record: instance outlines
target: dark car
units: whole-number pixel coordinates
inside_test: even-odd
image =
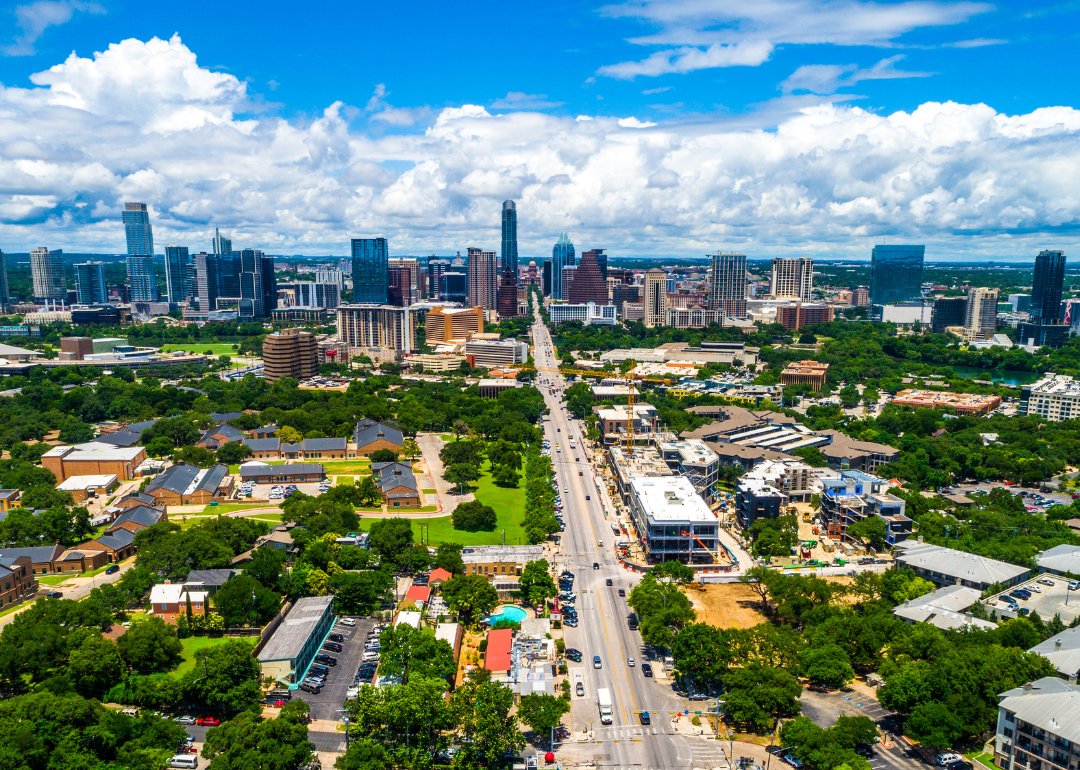
[[[620,588],[619,590],[618,588],[618,595],[621,597],[625,597],[625,589]]]
[[[649,712],[645,711],[641,711],[639,715],[640,724],[645,725],[650,725],[651,723]]]
[[[766,747],[767,753],[774,755],[780,756],[785,753],[790,751],[790,748],[776,745]]]
[[[612,586],[613,584],[613,580],[609,578],[607,579],[606,580],[606,586]]]
[[[313,664],[309,670],[314,673],[323,675],[328,674],[329,668],[323,665]]]
[[[332,642],[324,643],[323,648],[331,651],[339,653],[343,651],[342,645]]]
[[[865,742],[861,742],[856,745],[854,750],[859,755],[865,758],[872,758],[874,754],[873,746],[869,743]]]
[[[119,565],[114,564],[107,567],[104,574],[110,575],[117,573],[120,569]]]
[[[652,677],[653,675],[651,664],[647,663],[642,663],[641,668],[642,673],[646,677]]]
[[[973,770],[973,765],[970,761],[961,760],[950,763],[946,766],[946,770]]]
[[[338,642],[342,642],[346,639],[342,634],[336,633],[331,633],[328,638],[332,641]]]
[[[582,654],[580,651],[573,648],[568,648],[565,652],[565,657],[573,661],[577,662],[581,662],[582,658]]]
[[[336,666],[337,659],[328,655],[323,654],[316,656],[315,660],[320,663],[330,666]]]
[[[594,570],[598,570],[600,567],[600,565],[598,563],[594,562],[593,564],[593,568]]]
[[[63,594],[59,591],[52,591],[46,594],[46,598],[55,599],[63,599]]]

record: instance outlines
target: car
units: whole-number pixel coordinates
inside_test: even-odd
[[[602,539],[598,539],[597,542],[597,547],[603,547],[603,541]]]
[[[647,663],[643,663],[640,668],[644,677],[652,677],[653,675],[651,664]]]
[[[63,599],[63,594],[59,591],[51,591],[46,594],[46,598],[53,599]]]
[[[196,718],[189,715],[182,715],[175,718],[175,722],[181,725],[193,725],[197,722]]]
[[[196,724],[200,726],[208,726],[215,727],[221,725],[221,720],[216,717],[204,717],[197,719]]]
[[[342,634],[338,633],[331,633],[328,638],[332,641],[341,642],[345,640],[345,638]]]
[[[351,618],[341,618],[337,621],[340,623],[347,626],[356,626],[356,621]]]
[[[581,471],[579,471],[579,476],[583,476],[583,472]]]
[[[339,653],[343,651],[342,645],[332,642],[327,642],[323,644],[323,648],[331,651]]]
[[[1030,585],[1029,588],[1023,590],[1029,590],[1041,594],[1042,590],[1038,585]]]
[[[606,580],[606,586],[612,586],[613,584],[613,580],[609,578],[607,579]]]
[[[645,711],[641,711],[639,715],[640,724],[645,725],[650,725],[651,723],[649,712]]]
[[[119,572],[120,568],[118,564],[113,564],[106,568],[104,574],[109,575]]]
[[[945,752],[938,755],[935,759],[937,766],[946,767],[952,762],[963,761],[963,757],[957,753],[949,752]]]
[[[1028,615],[1029,614],[1031,610],[1029,608],[1025,607],[1023,608],[1019,608],[1019,610],[1017,610],[1019,616],[1023,617]]]
[[[633,657],[628,657],[627,662],[628,667],[634,667],[635,665],[635,661]]]
[[[593,564],[593,569],[598,571],[600,567],[599,563],[595,562]],[[1080,585],[1080,581],[1073,581],[1078,583],[1078,585]],[[1074,590],[1076,589],[1072,589],[1070,590]]]
[[[585,495],[585,498],[587,501],[592,499],[591,498],[590,495]]]
[[[582,682],[578,682],[576,685],[576,695],[582,698],[585,694],[584,686]]]
[[[1080,589],[1080,580],[1071,580],[1067,587],[1068,591],[1075,591]]]
[[[325,654],[321,654],[316,656],[315,660],[320,663],[330,666],[336,666],[337,662],[337,659],[331,656]]]
[[[786,747],[775,745],[766,747],[766,752],[770,754],[780,756],[786,753],[790,753],[790,747]]]
[[[593,669],[602,669],[602,663],[601,659],[599,655],[594,655],[593,662]]]
[[[868,759],[873,757],[874,755],[873,745],[866,742],[859,742],[854,749],[858,755]]]
[[[618,595],[621,597],[625,597],[625,589],[620,588],[619,590],[618,588]]]
[[[971,762],[964,760],[953,762],[947,765],[947,770],[973,770],[973,765]]]
[[[1052,587],[1056,584],[1052,579],[1046,578],[1040,578],[1037,582],[1044,585]]]
[[[782,756],[782,761],[788,764],[797,770],[803,767],[803,763],[797,757],[792,754],[786,754]]]

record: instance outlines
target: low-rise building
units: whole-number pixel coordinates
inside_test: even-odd
[[[1038,654],[1050,661],[1061,677],[1074,681],[1080,676],[1080,627],[1069,628],[1031,648],[1029,652]]]
[[[935,391],[908,389],[897,393],[893,400],[894,404],[916,408],[942,408],[957,414],[980,416],[990,413],[1001,405],[1001,397],[996,395],[984,395],[955,393],[944,391]]]
[[[708,506],[697,493],[689,479],[682,477],[647,477],[634,479],[630,482],[629,511],[642,547],[649,562],[656,563],[673,560],[689,563],[715,563],[718,546],[718,521]]]
[[[1047,372],[1041,381],[1021,386],[1021,394],[1017,410],[1018,415],[1034,414],[1052,422],[1080,418],[1080,380],[1075,380],[1070,376]]]
[[[1046,677],[1000,694],[999,699],[994,752],[994,765],[1005,770],[1029,769],[1076,768],[1080,741],[1080,688],[1075,683],[1054,677]]]
[[[240,475],[243,481],[250,481],[256,484],[263,484],[306,483],[322,481],[325,477],[324,466],[320,463],[294,463],[282,465],[270,465],[257,462],[249,462],[242,465],[240,469]]]
[[[925,578],[938,585],[963,585],[983,591],[996,584],[1010,586],[1025,580],[1033,572],[1029,568],[1011,564],[913,539],[909,539],[894,546],[895,562],[898,567],[911,569],[917,576]]]
[[[461,365],[467,363],[466,355],[451,353],[434,353],[432,354],[416,354],[408,357],[405,361],[406,366],[413,368],[419,365],[424,372],[443,373],[455,372],[461,369]]]
[[[857,440],[835,430],[824,430],[819,433],[830,438],[829,443],[819,446],[820,450],[828,462],[830,467],[836,470],[851,469],[873,474],[877,472],[880,467],[897,459],[901,450],[887,445]]]
[[[776,519],[783,514],[790,502],[789,497],[767,479],[754,477],[748,478],[744,477],[739,479],[736,490],[735,502],[738,521],[744,529],[749,529],[759,519]]]
[[[91,442],[78,446],[58,446],[51,449],[41,457],[41,465],[55,476],[59,483],[74,476],[101,475],[114,475],[121,481],[127,481],[135,477],[135,469],[146,459],[145,448],[137,446],[129,447],[119,447]]]
[[[358,422],[354,431],[353,442],[356,446],[355,457],[369,457],[372,453],[381,449],[388,449],[399,454],[403,451],[404,438],[400,429],[391,425],[365,418]]]
[[[0,553],[0,607],[7,607],[33,598],[39,587],[38,582],[31,567],[31,560],[28,555],[10,554]]]
[[[476,367],[491,368],[527,363],[528,355],[528,343],[512,340],[498,340],[474,339],[465,343],[464,352],[471,365]]]
[[[967,610],[981,599],[981,591],[956,584],[940,588],[928,594],[911,600],[895,608],[893,612],[894,616],[910,624],[927,623],[943,630],[962,630],[971,629],[990,630],[997,627],[996,623],[976,618]]]
[[[599,325],[614,326],[617,322],[617,306],[612,304],[600,305],[593,302],[572,304],[566,303],[551,303],[547,308],[551,324],[557,324],[572,321],[579,321],[586,325]]]
[[[243,441],[246,435],[243,431],[225,423],[223,423],[205,431],[195,445],[199,447],[215,451],[220,447],[230,442]]]
[[[461,555],[465,566],[465,574],[482,574],[493,580],[497,576],[520,576],[526,564],[531,561],[544,559],[543,547],[539,545],[495,545],[493,546],[469,546],[464,548]]]
[[[70,493],[75,503],[82,503],[89,499],[109,495],[119,484],[116,474],[100,474],[102,475],[76,476],[69,477],[55,486],[58,491],[65,491]]]
[[[455,622],[439,623],[435,629],[435,639],[447,642],[452,648],[455,662],[460,654],[460,649],[463,636],[463,630],[461,624]]]
[[[700,439],[659,440],[656,448],[669,468],[689,479],[698,493],[709,503],[715,498],[716,486],[719,476],[720,463],[719,456]]]
[[[151,614],[160,618],[167,623],[175,624],[180,616],[186,614],[189,601],[191,607],[192,615],[204,616],[209,614],[210,610],[209,594],[205,591],[190,589],[183,583],[167,583],[153,585],[150,594]]]
[[[294,683],[310,664],[319,651],[324,639],[334,623],[333,596],[302,597],[295,602],[256,657],[260,663],[261,677],[268,677],[282,684]]]
[[[144,490],[154,496],[157,505],[205,505],[216,500],[226,499],[232,494],[235,484],[229,473],[228,466],[219,464],[205,470],[183,462],[167,469],[153,478]]]
[[[372,463],[372,471],[376,485],[382,493],[383,501],[387,506],[388,511],[405,508],[418,509],[422,504],[419,487],[410,463],[386,462]]]
[[[830,537],[848,541],[852,539],[848,532],[849,527],[871,516],[879,517],[886,526],[886,542],[890,545],[895,545],[906,540],[912,533],[913,521],[905,515],[906,504],[904,500],[889,493],[889,484],[886,480],[858,471],[841,471],[838,479],[822,479],[821,516]]]
[[[496,399],[504,391],[522,388],[524,384],[514,379],[493,379],[488,378],[479,380],[478,386],[481,398]]]
[[[168,521],[165,507],[158,507],[141,505],[123,509],[110,524],[107,531],[111,533],[116,530],[123,529],[134,533],[159,523],[163,523]]]
[[[797,362],[791,362],[781,373],[781,384],[786,385],[797,385],[804,384],[808,385],[814,390],[819,390],[825,386],[829,364],[817,362],[812,360],[804,360]]]
[[[805,502],[809,500],[812,493],[813,469],[802,460],[793,458],[782,460],[766,460],[756,465],[740,479],[759,479],[781,491],[791,502]]]
[[[0,489],[0,512],[5,514],[16,508],[21,508],[21,490],[15,489]]]
[[[275,460],[280,458],[280,450],[282,443],[280,439],[275,437],[265,438],[245,439],[243,444],[251,449],[252,453],[251,458],[258,460]]]
[[[1038,553],[1035,558],[1035,562],[1040,572],[1049,573],[1061,576],[1069,576],[1080,574],[1080,546],[1066,544],[1062,544]]]

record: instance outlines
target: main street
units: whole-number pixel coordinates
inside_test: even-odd
[[[600,767],[683,768],[724,766],[720,741],[675,733],[671,715],[687,705],[674,691],[670,678],[646,678],[639,667],[645,658],[640,632],[629,630],[627,619],[632,610],[626,601],[638,577],[620,566],[614,550],[616,538],[611,528],[614,512],[606,519],[583,445],[583,424],[569,418],[560,397],[566,381],[555,372],[537,372],[537,386],[544,395],[551,416],[544,424],[564,508],[566,528],[562,534],[558,571],[568,567],[575,575],[579,628],[564,628],[566,646],[581,650],[583,657],[581,664],[570,663],[572,682],[579,673],[585,685],[585,697],[573,695],[572,710],[563,723],[574,731],[573,738],[558,751],[564,761],[596,760]],[[542,369],[558,367],[549,331],[538,318],[532,328],[535,364]],[[607,687],[613,699],[613,724],[601,725],[596,691]],[[652,725],[640,725],[641,711],[650,711]],[[575,742],[586,730],[592,734],[592,742]],[[593,668],[593,655],[600,655],[602,669]],[[662,672],[662,661],[651,661],[654,671]],[[636,659],[633,667],[628,666],[629,657]],[[621,587],[628,596],[617,596]]]

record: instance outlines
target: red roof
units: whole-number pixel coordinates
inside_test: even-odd
[[[429,575],[429,584],[438,580],[445,582],[450,580],[452,576],[450,572],[443,568],[434,568]]]
[[[415,602],[421,601],[426,602],[429,600],[430,594],[430,588],[426,586],[413,586],[408,589],[405,599]]]
[[[485,668],[492,671],[509,671],[512,666],[512,657],[511,652],[512,648],[513,628],[489,630],[487,637],[487,647],[485,661]]]

